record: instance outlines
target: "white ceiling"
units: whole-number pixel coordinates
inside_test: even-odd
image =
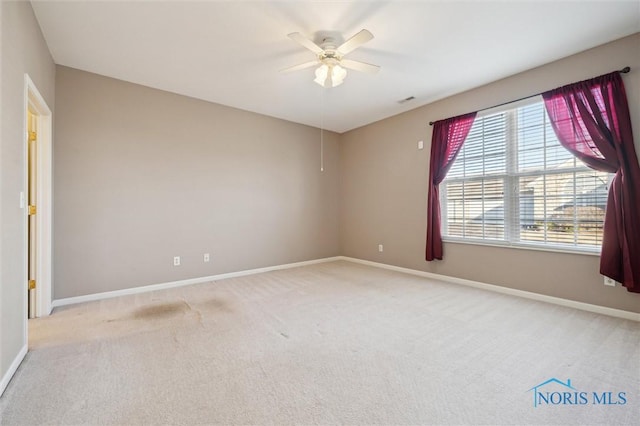
[[[58,64],[291,121],[343,132],[640,31],[640,1],[404,1],[315,1],[183,1],[147,1],[32,1],[33,7],[54,60]],[[311,38],[324,31],[337,31],[345,40],[363,28],[370,30],[376,38],[350,54],[348,58],[381,65],[381,71],[374,75],[350,71],[343,85],[326,90],[312,82],[314,68],[287,74],[278,73],[280,69],[314,59],[314,55],[289,39],[286,34],[297,31]],[[417,98],[402,105],[397,102],[410,96]]]

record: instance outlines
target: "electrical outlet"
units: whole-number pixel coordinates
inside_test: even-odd
[[[181,260],[180,256],[175,256],[173,259],[173,265],[176,266],[180,266],[181,262]]]
[[[205,262],[209,262],[210,260],[210,255],[209,253],[205,253],[203,256],[203,261]]]
[[[610,278],[605,276],[604,279],[604,285],[609,286],[615,287],[616,285],[616,281]]]
[[[383,245],[381,244],[378,245],[378,250],[379,252],[383,252]]]

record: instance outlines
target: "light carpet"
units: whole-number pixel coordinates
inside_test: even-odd
[[[50,317],[30,321],[30,351],[0,401],[0,424],[502,424],[638,424],[640,417],[640,324],[629,321],[351,263],[339,261],[58,308]],[[534,392],[529,389],[554,377],[587,395],[587,404],[540,404],[534,408]],[[621,402],[618,392],[624,392],[625,405],[593,403],[592,394],[612,393],[609,402]],[[569,389],[554,381],[538,390],[561,393]]]

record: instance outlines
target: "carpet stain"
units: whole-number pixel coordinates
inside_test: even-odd
[[[229,304],[223,299],[217,298],[212,298],[214,299],[209,299],[202,302],[202,306],[205,310],[210,311],[228,312],[232,312],[233,310]]]
[[[198,324],[201,326],[203,326],[202,319],[203,321],[203,316],[199,309],[194,309],[188,302],[184,301],[184,302],[187,306],[191,312],[192,312],[196,315]]]
[[[179,314],[183,314],[190,309],[188,304],[184,302],[175,302],[173,303],[166,303],[158,305],[144,307],[140,308],[133,312],[132,317],[136,319],[163,318],[170,317]]]

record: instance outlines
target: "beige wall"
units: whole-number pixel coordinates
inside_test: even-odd
[[[55,67],[29,2],[9,2],[1,1],[0,6],[1,76],[0,97],[0,189],[0,378],[4,376],[20,350],[26,344],[23,327],[26,321],[26,307],[22,300],[26,291],[25,240],[25,211],[19,206],[19,193],[23,191],[26,161],[24,157],[24,74],[28,73],[50,108],[54,107]]]
[[[317,129],[157,90],[65,67],[58,67],[56,77],[56,114],[54,172],[54,299],[83,295],[339,255],[339,181],[338,134],[325,133],[325,171],[320,173],[320,133]],[[182,256],[182,265],[174,268],[172,256]],[[203,263],[203,253],[211,253],[211,263]]]
[[[483,282],[640,313],[640,295],[629,293],[623,288],[605,287],[599,272],[598,256],[557,253],[450,243],[444,243],[444,261],[426,262],[424,258],[426,227],[426,202],[431,133],[428,122],[482,109],[629,66],[633,70],[624,76],[634,129],[636,149],[640,154],[640,33],[617,41],[381,121],[343,134],[340,139],[340,155],[343,169],[341,189],[341,251],[343,255]],[[425,140],[425,150],[417,150],[418,140]],[[384,253],[378,253],[377,246],[384,243]],[[474,72],[471,63],[468,72]]]

